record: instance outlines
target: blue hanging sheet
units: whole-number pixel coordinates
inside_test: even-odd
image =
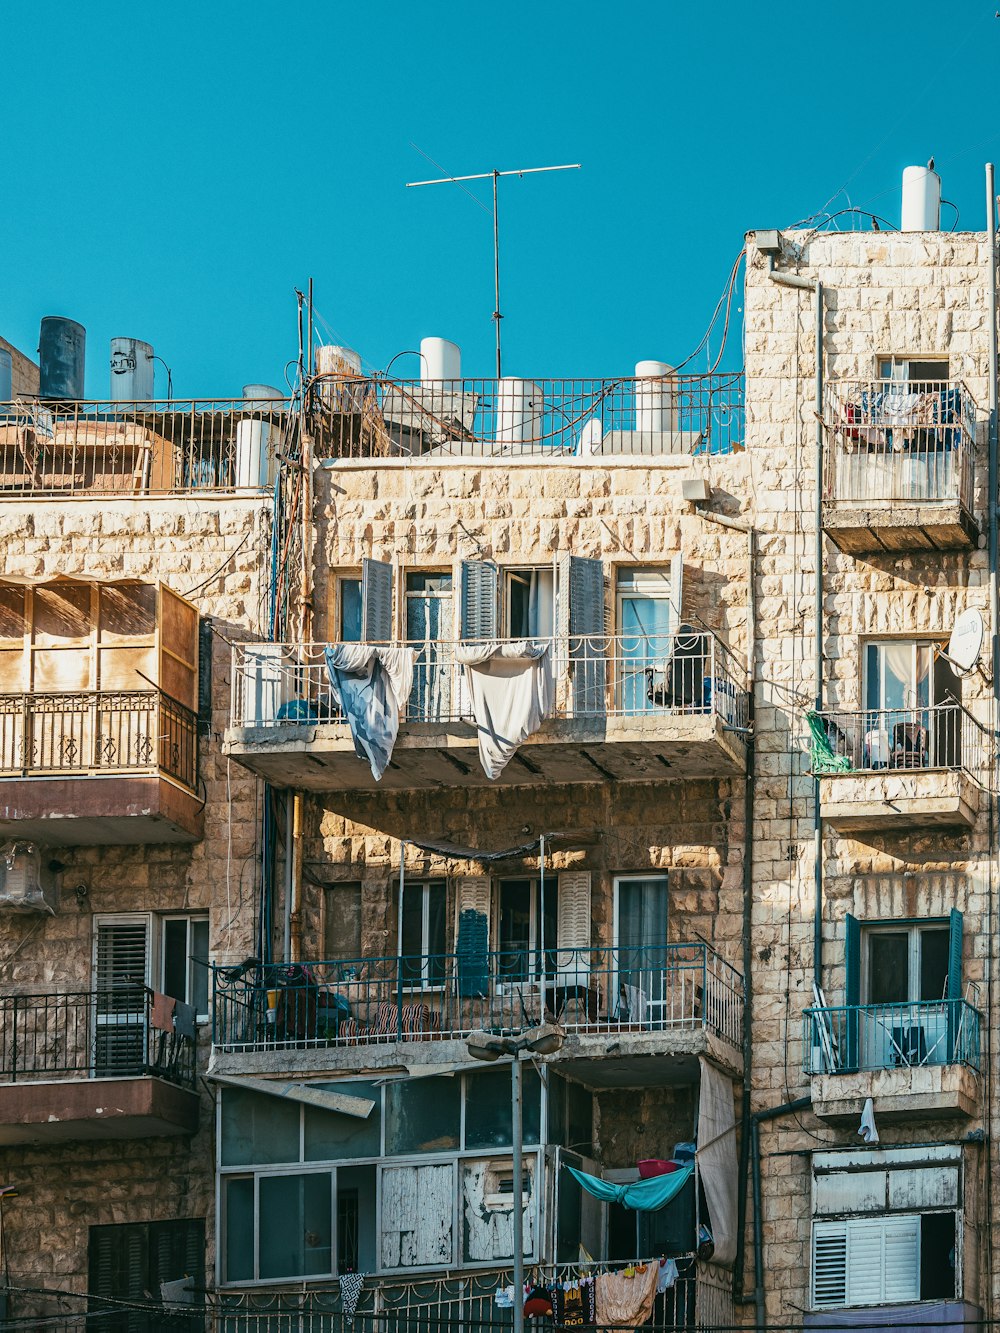
[[[599,1200],[619,1203],[636,1211],[655,1211],[662,1208],[678,1195],[694,1172],[693,1164],[673,1172],[623,1185],[604,1181],[567,1165],[567,1169],[584,1189]]]

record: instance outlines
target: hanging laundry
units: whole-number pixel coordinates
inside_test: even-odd
[[[864,1104],[861,1120],[857,1135],[869,1144],[877,1144],[880,1140],[875,1121],[873,1099],[867,1098]]]
[[[594,1324],[596,1320],[595,1286],[592,1278],[558,1285],[553,1295],[553,1310],[554,1322],[557,1326],[573,1328]]]
[[[174,1033],[174,1014],[176,1002],[175,998],[153,991],[150,1014],[150,1024],[154,1029],[169,1033]]]
[[[528,1293],[524,1301],[524,1313],[525,1317],[551,1316],[553,1312],[552,1297],[546,1287],[534,1285]]]
[[[664,1207],[681,1191],[693,1174],[694,1168],[692,1164],[671,1173],[621,1185],[604,1181],[567,1165],[566,1168],[588,1193],[605,1202],[615,1202],[638,1211],[655,1211]]]
[[[368,761],[375,781],[380,781],[389,763],[398,733],[400,716],[407,703],[412,688],[415,654],[413,649],[361,644],[333,644],[326,647],[325,658],[333,692],[348,722],[357,756]]]
[[[196,1039],[196,1011],[194,1006],[180,1001],[176,1001],[174,1011],[174,1029],[178,1035],[186,1037],[193,1041]]]
[[[601,1274],[596,1281],[597,1317],[601,1326],[634,1327],[644,1323],[651,1318],[656,1297],[659,1266],[651,1263],[644,1266],[644,1272],[633,1268],[631,1277],[625,1275],[627,1271]]]
[[[509,1309],[513,1308],[514,1300],[514,1286],[505,1286],[497,1289],[494,1295],[494,1302],[496,1307],[500,1309]]]
[[[339,1281],[343,1316],[348,1322],[352,1321],[357,1309],[358,1302],[364,1285],[365,1275],[361,1273],[345,1273],[340,1276]]]
[[[455,659],[464,666],[479,740],[479,755],[484,772],[492,781],[498,777],[523,741],[535,732],[552,712],[554,700],[554,685],[549,644],[524,641],[458,644]]]
[[[662,1294],[676,1284],[679,1275],[676,1261],[672,1258],[661,1258],[659,1262],[656,1288],[657,1294]]]

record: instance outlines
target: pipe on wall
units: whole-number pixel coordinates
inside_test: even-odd
[[[291,893],[289,903],[290,961],[298,963],[301,959],[302,924],[301,899],[303,858],[302,853],[304,798],[302,792],[296,791],[293,795],[292,807],[291,856]]]
[[[762,1122],[811,1108],[812,1102],[811,1097],[806,1096],[755,1113],[751,1118],[751,1157],[754,1212],[754,1263],[755,1283],[754,1287],[755,1327],[758,1333],[763,1333],[767,1326],[764,1285],[763,1226],[761,1195],[761,1172],[759,1127]]]

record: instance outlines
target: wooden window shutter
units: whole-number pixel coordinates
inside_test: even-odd
[[[364,558],[362,562],[362,594],[361,627],[362,641],[369,643],[384,643],[392,640],[393,582],[393,568],[390,563]]]
[[[489,919],[491,900],[491,882],[489,877],[485,876],[460,878],[458,882],[457,900],[459,913],[468,910],[474,910]]]
[[[164,584],[158,584],[157,606],[157,684],[166,695],[193,711],[198,709],[198,668],[199,614],[196,607]]]
[[[499,571],[497,566],[490,562],[463,560],[460,567],[460,614],[461,636],[464,640],[492,640],[499,636]]]
[[[963,912],[952,908],[949,920],[949,953],[947,995],[948,1000],[957,1000],[962,999]]]
[[[557,970],[571,977],[577,975],[585,979],[590,969],[591,919],[591,871],[572,871],[558,873],[557,924]]]

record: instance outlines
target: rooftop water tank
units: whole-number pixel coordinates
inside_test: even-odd
[[[673,367],[666,363],[653,360],[643,360],[635,365],[635,428],[637,432],[658,435],[676,430],[676,386],[673,379]]]
[[[280,389],[264,384],[250,384],[243,387],[244,409],[260,414],[243,418],[236,423],[236,486],[240,488],[263,488],[272,483],[275,471],[273,449],[270,444],[274,426],[274,416],[283,406],[286,396]]]
[[[65,317],[46,316],[41,320],[39,345],[40,379],[40,396],[44,399],[81,400],[84,396],[85,347],[86,331],[82,325]]]
[[[152,345],[138,339],[123,337],[111,338],[110,381],[111,402],[148,402],[154,399],[154,354]]]
[[[497,383],[495,439],[498,445],[508,446],[531,453],[541,446],[541,432],[544,401],[542,389],[534,382],[514,377],[503,377]]]
[[[12,355],[9,350],[0,348],[0,403],[9,402],[13,398],[12,385]]]
[[[364,395],[363,386],[354,382],[363,375],[361,356],[352,349],[334,345],[320,345],[314,350],[315,374],[325,377],[316,388],[317,398],[332,410],[338,412],[360,411]]]
[[[431,381],[457,380],[461,378],[461,350],[458,345],[446,339],[434,337],[420,339],[421,379]]]
[[[909,166],[904,169],[902,182],[901,232],[940,231],[941,178],[929,164],[923,167]]]

